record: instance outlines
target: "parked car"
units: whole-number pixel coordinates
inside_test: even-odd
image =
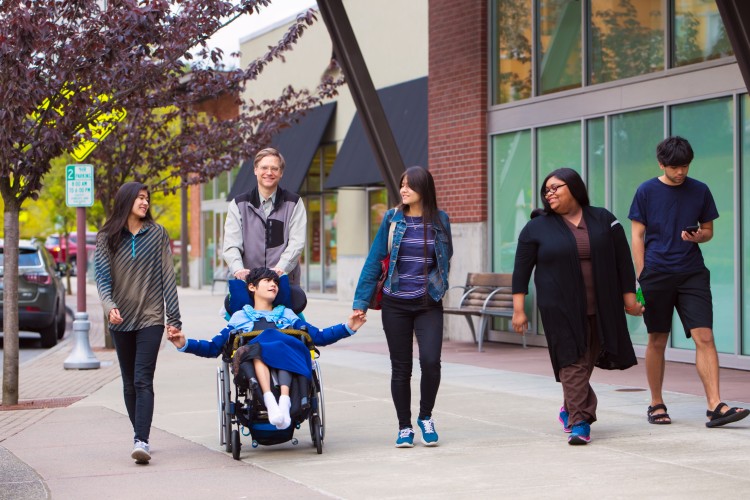
[[[56,263],[68,263],[71,267],[71,275],[75,276],[77,273],[77,234],[71,233],[68,237],[68,241],[60,235],[49,236],[45,242],[45,247],[52,255]],[[91,265],[96,247],[96,232],[87,232],[86,236],[87,262]]]
[[[47,348],[52,347],[64,336],[66,325],[65,292],[61,277],[65,264],[57,264],[44,246],[36,242],[21,241],[19,245],[18,266],[19,277],[18,282],[18,302],[19,330],[37,332],[41,333],[41,346]],[[4,247],[0,241],[0,328],[3,318],[2,301],[4,297]]]

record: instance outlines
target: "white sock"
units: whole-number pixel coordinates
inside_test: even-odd
[[[283,415],[275,398],[272,392],[267,392],[263,394],[263,396],[265,405],[267,409],[268,419],[270,423],[278,428],[281,424],[283,420]]]
[[[287,429],[291,424],[290,410],[291,404],[290,397],[287,395],[281,395],[279,399],[279,408],[282,415],[282,421],[281,426],[276,425],[278,429]]]

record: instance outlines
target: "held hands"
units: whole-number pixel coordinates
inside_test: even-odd
[[[176,348],[181,349],[186,343],[185,336],[180,330],[173,326],[167,325],[167,337],[169,341],[171,341]]]
[[[110,310],[108,317],[109,323],[116,325],[123,323],[123,319],[121,316],[118,308],[114,308]]]
[[[357,331],[367,320],[366,316],[364,312],[360,310],[354,310],[348,319],[347,325],[353,330]]]

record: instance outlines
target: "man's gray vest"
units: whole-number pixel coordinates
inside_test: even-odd
[[[277,264],[288,243],[290,230],[289,223],[295,207],[300,199],[299,195],[277,187],[275,204],[267,219],[264,218],[257,187],[252,190],[235,198],[242,222],[242,234],[244,251],[242,256],[244,268],[251,270],[258,267],[269,267]],[[290,284],[299,284],[301,271],[298,263],[289,274]]]

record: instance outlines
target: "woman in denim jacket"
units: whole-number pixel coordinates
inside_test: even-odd
[[[420,408],[417,422],[422,432],[422,442],[427,446],[438,445],[438,436],[431,416],[440,382],[443,323],[442,297],[448,288],[449,262],[453,252],[449,216],[438,209],[433,178],[425,168],[415,166],[406,170],[400,181],[401,205],[386,212],[362,270],[356,290],[353,305],[354,311],[364,316],[374,292],[381,272],[381,262],[388,253],[389,234],[393,223],[388,273],[383,287],[382,320],[390,354],[392,368],[391,391],[399,423],[396,447],[413,447],[414,432],[411,422],[411,391],[412,355],[413,335],[417,338],[421,371]]]

